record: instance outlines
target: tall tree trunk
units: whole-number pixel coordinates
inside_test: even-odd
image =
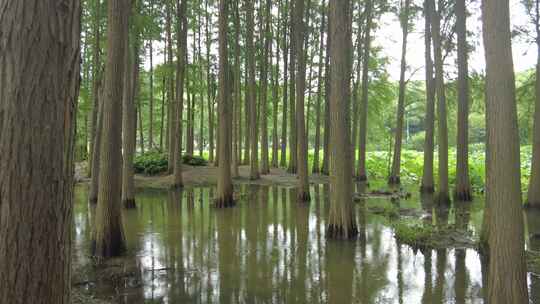
[[[294,20],[294,10],[295,2],[291,0],[290,15],[290,24],[289,28],[290,32],[290,68],[289,66],[290,74],[290,85],[289,108],[289,155],[288,172],[292,174],[297,174],[297,137],[296,114],[296,102],[295,98],[296,86],[296,72],[297,66],[296,57],[298,45],[296,45],[295,36],[296,29],[295,28],[296,20]]]
[[[535,29],[536,33],[537,55],[536,73],[535,92],[535,108],[533,126],[533,145],[531,163],[531,169],[528,192],[527,195],[527,205],[538,208],[540,206],[540,5],[538,0],[535,0],[534,4],[535,12]]]
[[[438,9],[433,8],[432,15],[432,32],[434,48],[435,66],[435,83],[437,95],[438,132],[438,160],[439,166],[438,170],[439,186],[437,197],[437,201],[441,204],[446,204],[450,202],[448,180],[448,142],[447,119],[446,102],[444,78],[443,66],[441,34],[440,25],[442,9],[444,5],[443,1],[439,0]]]
[[[239,134],[238,129],[241,124],[240,121],[240,111],[237,110],[241,107],[241,81],[240,36],[241,35],[240,28],[239,0],[234,1],[235,6],[234,17],[235,42],[234,47],[234,82],[233,80],[234,97],[231,101],[232,118],[232,129],[233,133],[232,148],[232,177],[239,177],[239,167],[240,155],[239,150],[241,146],[241,142],[237,141]]]
[[[369,89],[369,61],[371,53],[371,34],[373,14],[373,0],[367,0],[366,5],[366,22],[363,41],[363,48],[362,78],[360,114],[359,136],[358,167],[357,177],[359,181],[367,181],[367,169],[366,165],[367,149],[367,128]]]
[[[173,155],[174,164],[173,171],[173,181],[172,188],[178,188],[183,187],[182,162],[182,143],[183,121],[183,105],[185,81],[186,59],[185,53],[187,52],[187,27],[188,27],[186,14],[187,0],[183,0],[180,4],[180,0],[176,0],[177,14],[177,42],[176,89],[176,106],[175,104],[176,113],[174,113],[174,129],[173,129],[175,137],[174,142],[175,143]]]
[[[390,184],[400,184],[401,153],[402,147],[403,130],[405,110],[406,86],[405,74],[407,65],[406,60],[407,44],[409,20],[409,12],[410,0],[404,0],[405,6],[400,9],[400,16],[402,31],[402,52],[400,73],[399,90],[396,128],[394,149],[391,173],[388,182]]]
[[[331,175],[330,182],[330,194],[331,202],[328,220],[328,238],[354,239],[358,232],[352,199],[352,175],[350,169],[351,149],[342,147],[350,147],[350,88],[351,58],[350,54],[352,47],[351,35],[350,0],[330,0],[329,10],[330,26],[330,34],[332,38],[331,56],[331,72],[330,123],[330,145],[331,149],[330,164]]]
[[[142,117],[142,112],[143,108],[142,99],[139,99],[139,101],[137,104],[137,109],[139,128],[139,142],[141,151],[144,155],[145,151],[144,134],[143,120]]]
[[[456,0],[455,8],[456,12],[456,22],[458,57],[458,129],[456,155],[457,159],[456,172],[455,199],[461,201],[468,201],[472,200],[471,189],[469,178],[468,151],[468,126],[469,102],[468,61],[466,31],[466,7],[465,0]]]
[[[277,25],[279,29],[271,33],[273,43],[274,36],[276,36],[275,42],[276,46],[276,59],[275,70],[272,71],[271,74],[273,109],[273,114],[272,143],[272,167],[277,169],[279,162],[278,156],[279,150],[278,127],[279,84],[278,86],[279,80],[280,48],[279,43],[280,39],[279,32],[280,34],[279,28],[282,20],[282,1],[280,0],[278,7],[279,11]],[[273,55],[270,58],[270,66],[273,66]],[[270,53],[273,54],[273,47],[270,48]],[[272,31],[272,27],[270,30]]]
[[[326,39],[326,46],[325,69],[325,114],[324,132],[323,145],[323,162],[321,170],[323,175],[329,175],[330,171],[329,165],[330,161],[330,106],[331,84],[330,86],[331,79],[330,62],[331,40],[330,25],[331,27],[331,17],[329,11],[329,4],[328,6],[328,33]]]
[[[509,2],[505,0],[483,1],[482,8],[484,43],[486,58],[486,125],[487,129],[486,166],[486,206],[490,209],[488,221],[489,272],[488,279],[488,303],[496,304],[503,303],[528,303],[527,276],[524,247],[524,228],[521,199],[519,138],[515,94],[515,83],[512,57],[509,9]]]
[[[98,200],[99,184],[100,155],[101,142],[103,126],[103,95],[100,87],[98,90],[98,117],[96,123],[96,127],[95,136],[92,155],[93,155],[92,168],[92,173],[90,182],[89,189],[88,201],[90,205],[96,205]]]
[[[212,76],[210,70],[210,51],[212,43],[212,37],[210,30],[211,16],[209,13],[208,5],[210,0],[205,0],[205,15],[206,53],[207,91],[207,98],[209,113],[208,111],[209,121],[209,162],[213,163],[214,159],[214,121],[213,108],[212,91]]]
[[[245,91],[244,103],[245,119],[245,127],[246,133],[245,131],[244,153],[244,157],[243,164],[250,165],[250,152],[251,148],[250,141],[251,133],[250,122],[251,120],[250,101],[251,103],[249,85],[250,85],[249,76],[249,57],[246,53],[245,60],[245,67],[244,71],[245,85],[244,91]],[[247,39],[245,42],[247,46]]]
[[[289,56],[290,38],[288,29],[289,27],[290,19],[286,9],[288,6],[289,1],[285,0],[285,5],[283,9],[283,17],[284,19],[282,33],[283,31],[283,52],[284,70],[283,101],[281,137],[281,148],[280,167],[287,167],[287,131],[288,123],[287,125],[288,113],[288,76],[289,66],[288,62]],[[289,41],[287,40],[289,35]]]
[[[315,173],[320,173],[320,160],[321,126],[321,110],[323,94],[322,92],[323,74],[322,72],[324,68],[323,54],[324,46],[324,39],[326,15],[325,12],[326,0],[323,0],[321,13],[320,42],[318,59],[319,61],[318,65],[317,88],[316,112],[315,131],[314,156],[312,172]]]
[[[71,304],[71,255],[73,176],[73,162],[76,106],[79,91],[81,3],[77,0],[66,2],[60,7],[57,1],[34,0],[21,2],[2,1],[0,5],[0,24],[2,40],[0,47],[0,165],[2,172],[0,176],[0,270],[0,298],[3,303],[21,304],[26,303]],[[46,77],[30,77],[30,75],[46,75]]]
[[[148,43],[149,45],[149,61],[150,65],[149,78],[149,87],[150,85],[149,91],[150,95],[149,102],[149,120],[148,139],[149,143],[148,144],[149,150],[153,150],[154,146],[154,136],[153,132],[154,118],[153,119],[154,113],[154,78],[153,55],[153,41],[151,38]],[[153,4],[151,4],[151,10],[153,10]]]
[[[177,121],[176,117],[177,113],[177,103],[174,95],[175,89],[174,85],[175,81],[175,77],[173,72],[169,72],[169,76],[167,89],[168,91],[168,135],[168,173],[173,175],[177,155],[174,153],[177,145],[176,140],[176,127]],[[173,42],[172,37],[172,22],[173,6],[172,2],[168,1],[167,0],[166,5],[167,10],[166,17],[167,46],[168,60],[168,64],[172,70],[173,65],[173,53],[172,46]]]
[[[234,206],[233,189],[231,175],[231,116],[229,76],[227,36],[229,4],[229,0],[219,0],[219,96],[218,94],[219,101],[218,105],[219,117],[219,141],[218,145],[219,161],[217,196],[215,206],[219,208],[225,208]],[[249,11],[253,6],[253,2],[249,0],[252,3],[248,4],[248,17]]]
[[[298,60],[298,70],[296,74],[296,100],[297,104],[296,113],[297,144],[298,176],[298,201],[310,201],[307,153],[307,143],[304,112],[305,106],[304,107],[306,79],[305,67],[306,67],[304,47],[304,26],[304,0],[295,0],[294,9],[294,16],[293,20],[295,29],[294,32],[295,46],[296,56]]]
[[[122,205],[127,209],[135,208],[134,174],[133,161],[135,152],[136,138],[136,113],[135,106],[136,86],[138,86],[139,63],[138,54],[138,38],[135,38],[135,41],[129,41],[126,39],[124,76],[122,126],[122,149],[123,153],[122,172]],[[128,1],[127,7],[131,17],[133,15],[133,9]],[[130,43],[134,49],[130,50]]]
[[[159,147],[159,151],[162,152],[164,151],[164,135],[165,129],[164,131],[165,125],[165,100],[167,84],[167,80],[166,76],[163,77],[162,88],[162,94],[160,110],[160,136]],[[164,52],[166,58],[167,53],[166,49]],[[164,63],[167,64],[167,61],[165,57]]]
[[[126,8],[128,2],[124,0],[109,0],[108,5],[108,28],[107,59],[105,73],[105,82],[103,106],[103,124],[100,160],[98,203],[96,208],[95,229],[92,244],[92,251],[94,256],[106,258],[122,254],[126,248],[124,230],[122,225],[121,208],[121,176],[122,157],[121,153],[122,113],[122,98],[125,49],[128,36],[128,20],[129,12]]]
[[[352,116],[353,114],[352,122],[351,145],[351,164],[352,164],[351,168],[353,176],[353,178],[356,174],[356,170],[355,166],[356,162],[356,156],[358,133],[359,118],[360,96],[360,83],[361,75],[362,51],[363,53],[362,44],[362,32],[363,18],[364,14],[361,13],[361,4],[358,3],[357,31],[356,52],[357,63],[356,70],[356,77],[355,82],[353,86],[353,96],[352,100],[353,106]]]
[[[423,171],[421,187],[421,192],[426,193],[434,193],[434,175],[433,171],[434,153],[434,139],[435,105],[435,83],[433,75],[433,63],[431,47],[432,43],[431,34],[432,13],[434,4],[434,0],[424,0],[425,32],[424,36],[425,40],[425,53],[426,75],[426,106],[425,129],[424,155],[423,164]]]
[[[205,103],[203,91],[199,91],[199,95],[200,101],[199,105],[200,109],[199,122],[199,140],[198,144],[199,152],[199,156],[203,158],[204,147],[205,143],[204,142],[204,109]],[[198,28],[197,26],[198,41],[197,56],[198,62],[197,66],[199,78],[198,80],[202,83],[203,81],[203,77],[201,49],[201,34],[202,20],[201,11],[200,6],[197,13],[197,20]]]
[[[256,180],[260,178],[258,158],[258,135],[257,104],[255,74],[255,60],[253,35],[254,29],[254,0],[247,0],[247,49],[249,81],[248,89],[250,109],[250,143],[251,147],[250,168],[250,180]]]
[[[268,104],[268,59],[271,46],[271,40],[272,38],[270,34],[271,20],[271,0],[266,0],[265,20],[264,43],[264,52],[262,60],[261,83],[261,95],[260,114],[259,114],[261,126],[261,174],[270,174],[269,161],[268,132]]]
[[[96,7],[94,8],[95,14],[95,18],[93,27],[95,43],[93,52],[92,67],[92,99],[93,101],[91,118],[90,137],[90,146],[89,148],[90,154],[88,158],[89,161],[88,166],[88,175],[92,176],[94,165],[94,147],[96,136],[98,118],[99,98],[99,91],[101,79],[101,73],[100,69],[101,65],[101,58],[100,54],[101,50],[101,33],[100,29],[101,13],[100,15],[101,7],[101,0],[95,0]]]

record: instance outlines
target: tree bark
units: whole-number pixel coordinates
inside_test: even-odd
[[[218,143],[219,161],[217,195],[215,206],[218,208],[225,208],[234,206],[233,189],[231,175],[231,128],[232,124],[231,119],[230,93],[229,78],[227,35],[229,7],[229,0],[219,0],[219,96],[218,110],[219,112],[219,139]],[[249,10],[253,8],[253,2],[248,0],[248,17],[249,15]]]
[[[71,274],[71,253],[74,139],[76,108],[79,86],[81,4],[77,0],[66,2],[34,0],[25,2],[0,1],[0,26],[1,30],[0,57],[0,166],[0,244],[0,298],[3,303],[17,304],[32,303],[55,304],[70,304]]]
[[[254,29],[254,0],[247,0],[247,49],[249,82],[248,86],[248,90],[250,109],[250,143],[251,147],[250,164],[250,180],[256,180],[260,178],[258,155],[258,137],[257,104],[255,74],[255,60],[253,35]]]
[[[296,94],[296,72],[297,66],[296,57],[298,45],[296,45],[295,36],[296,29],[295,28],[296,20],[294,20],[294,6],[295,2],[291,0],[290,15],[290,24],[289,28],[290,32],[290,60],[289,64],[290,80],[289,112],[289,159],[287,171],[292,174],[297,174],[297,142],[296,109],[295,92]]]
[[[261,174],[270,174],[269,161],[268,132],[268,110],[267,112],[268,105],[268,59],[271,46],[271,37],[270,33],[271,21],[271,0],[266,0],[265,20],[264,43],[264,52],[262,60],[261,83],[261,95],[260,114],[259,114],[261,126],[261,169],[260,167]]]
[[[180,4],[180,0],[176,0],[177,14],[177,59],[176,72],[177,76],[176,81],[176,104],[175,106],[176,112],[174,116],[174,131],[175,137],[174,142],[175,144],[173,152],[174,156],[173,181],[172,188],[179,188],[183,187],[182,162],[182,144],[183,122],[183,105],[185,81],[185,64],[187,48],[187,21],[186,12],[187,0],[183,0]]]
[[[343,147],[350,147],[350,80],[351,66],[350,54],[352,47],[351,35],[350,0],[330,0],[330,32],[332,45],[330,49],[331,63],[331,72],[330,123],[330,145],[331,149],[330,162],[330,196],[331,202],[328,220],[328,238],[348,239],[355,238],[358,232],[352,199],[352,176],[350,168],[351,150]]]
[[[153,150],[154,146],[154,133],[153,129],[154,121],[154,78],[153,55],[153,40],[149,38],[149,60],[150,64],[149,77],[149,91],[150,95],[149,102],[149,118],[148,141],[148,146],[149,150]],[[153,4],[151,4],[151,10],[153,10]]]
[[[319,41],[320,39],[319,54],[318,56],[319,60],[318,66],[317,87],[316,113],[315,130],[314,155],[312,173],[320,173],[320,163],[321,129],[321,110],[323,94],[322,89],[323,78],[324,60],[323,61],[324,41],[325,25],[326,15],[324,10],[326,6],[326,0],[323,0],[322,5],[320,34]]]
[[[101,88],[98,91],[98,117],[96,123],[96,129],[94,142],[92,156],[93,154],[92,169],[92,173],[90,181],[89,190],[88,201],[90,205],[96,205],[98,200],[99,184],[100,155],[101,142],[103,126],[103,96]]]
[[[99,98],[99,91],[101,79],[101,58],[100,54],[101,50],[101,33],[100,29],[101,13],[100,15],[101,7],[101,0],[95,0],[96,6],[94,9],[95,13],[95,18],[93,26],[95,44],[93,52],[92,71],[92,96],[93,104],[91,117],[90,138],[90,144],[89,148],[90,154],[88,158],[89,164],[88,176],[92,176],[92,170],[94,167],[94,148],[96,136],[98,118]]]
[[[407,65],[406,60],[409,17],[409,12],[410,0],[404,0],[405,6],[399,14],[404,14],[400,17],[402,30],[402,52],[400,73],[399,90],[398,100],[397,117],[395,139],[393,158],[391,173],[388,182],[390,184],[400,184],[401,153],[402,147],[403,130],[405,110],[406,86],[405,74]]]
[[[280,167],[287,167],[287,136],[288,132],[287,128],[288,126],[287,122],[288,116],[288,84],[289,78],[288,80],[289,63],[288,65],[290,43],[288,43],[288,35],[290,42],[290,37],[288,34],[289,23],[291,22],[288,14],[285,8],[283,10],[283,15],[284,19],[282,32],[283,32],[283,48],[284,71],[283,100],[282,121],[282,125],[281,132],[282,130],[281,141],[281,148]],[[288,7],[289,0],[285,0],[285,7]]]
[[[424,193],[433,193],[435,189],[434,182],[433,164],[434,160],[434,133],[435,111],[435,84],[433,75],[432,42],[431,35],[432,11],[433,13],[434,0],[425,0],[424,3],[425,30],[424,29],[425,49],[426,79],[426,106],[425,129],[424,155],[423,164],[423,171],[421,187],[420,191]]]
[[[527,205],[533,207],[540,208],[540,15],[539,0],[534,0],[535,10],[535,29],[536,33],[537,55],[536,73],[535,92],[535,108],[533,124],[533,137],[530,179],[529,182],[529,186],[527,196]]]
[[[496,304],[503,303],[528,303],[527,276],[524,247],[524,227],[521,200],[520,169],[519,137],[515,96],[515,83],[512,57],[509,9],[509,2],[505,0],[482,1],[482,9],[484,44],[486,60],[486,125],[487,129],[486,164],[486,206],[490,209],[488,242],[489,252],[488,303]]]
[[[469,178],[468,149],[468,127],[469,103],[468,62],[466,19],[466,7],[465,0],[456,0],[455,8],[456,12],[457,49],[458,57],[458,129],[456,153],[457,160],[456,165],[456,182],[454,196],[456,200],[463,201],[472,201],[472,196]]]
[[[323,155],[322,174],[329,175],[330,149],[330,102],[331,90],[330,81],[331,77],[330,66],[331,39],[330,27],[332,22],[331,17],[329,12],[328,15],[328,33],[326,39],[326,47],[325,70],[325,123],[324,128]]]
[[[448,181],[448,140],[447,121],[446,102],[444,76],[443,66],[441,34],[440,25],[442,9],[444,5],[443,1],[439,0],[438,8],[436,11],[433,6],[432,17],[432,32],[434,48],[435,66],[435,83],[437,95],[438,132],[438,159],[439,165],[438,169],[439,187],[437,195],[437,200],[439,204],[447,204],[450,202]]]
[[[172,71],[169,76],[168,91],[168,129],[169,131],[167,135],[168,137],[168,174],[174,174],[174,165],[176,162],[176,157],[175,150],[177,145],[176,140],[176,127],[177,121],[176,117],[177,113],[177,104],[175,96],[175,89],[174,85],[175,81],[175,76]],[[174,7],[171,1],[167,1],[166,6],[167,10],[166,19],[167,49],[168,57],[168,64],[172,70],[173,65],[173,53],[172,46],[173,42],[172,37],[172,16]]]
[[[279,152],[278,125],[278,117],[279,95],[279,76],[280,52],[280,48],[279,44],[280,38],[279,33],[280,33],[279,29],[282,19],[282,1],[280,0],[278,8],[279,9],[277,27],[278,25],[277,35],[274,31],[272,34],[272,40],[274,39],[274,35],[276,35],[275,43],[276,45],[276,59],[275,70],[271,72],[271,79],[273,90],[272,94],[273,104],[273,117],[272,140],[272,167],[277,168],[279,164],[278,154]],[[271,67],[273,63],[273,56],[270,57]],[[273,48],[271,46],[271,54]]]
[[[125,50],[128,33],[128,13],[126,0],[110,0],[108,4],[108,28],[107,59],[105,73],[105,82],[103,106],[103,129],[100,158],[100,167],[98,201],[96,210],[95,229],[92,245],[93,255],[103,258],[117,256],[123,253],[126,248],[121,213],[121,168],[122,164],[121,145],[122,140],[121,136],[123,75],[125,63]]]
[[[237,140],[239,136],[240,116],[240,111],[238,111],[242,104],[241,91],[241,81],[240,36],[241,35],[240,28],[240,22],[239,5],[238,0],[235,0],[234,23],[235,36],[234,55],[234,82],[233,80],[234,98],[230,101],[233,119],[232,120],[233,127],[232,128],[233,133],[232,148],[232,177],[239,177],[239,168],[240,154],[238,150],[241,148],[241,142]]]

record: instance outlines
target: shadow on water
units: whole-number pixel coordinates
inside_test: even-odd
[[[391,303],[484,303],[482,287],[485,270],[481,266],[479,255],[472,249],[460,249],[414,250],[394,239],[392,227],[386,218],[369,212],[368,204],[389,203],[383,198],[358,202],[355,211],[360,234],[356,241],[327,241],[325,237],[326,220],[329,204],[328,185],[311,186],[311,203],[298,203],[296,188],[244,185],[239,188],[239,202],[237,207],[222,210],[212,208],[214,188],[194,188],[166,191],[143,191],[137,194],[138,208],[122,213],[128,248],[128,256],[112,262],[112,267],[122,268],[121,275],[113,271],[110,275],[116,278],[101,280],[102,272],[98,275],[92,272],[82,279],[86,289],[99,298],[119,303]],[[476,231],[482,217],[480,203],[456,203],[450,208],[438,208],[433,202],[433,196],[423,195],[397,204],[422,210],[421,224],[439,227],[454,225],[457,230]],[[88,255],[93,223],[93,209],[86,204],[86,189],[77,186],[74,222],[74,264],[86,266],[93,264]],[[527,246],[540,251],[540,213],[527,212],[528,232],[539,236],[530,238]],[[530,276],[531,298],[540,298],[540,279]],[[360,193],[365,191],[365,184],[356,184],[356,190]]]

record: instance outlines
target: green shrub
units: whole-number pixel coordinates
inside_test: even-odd
[[[207,161],[207,160],[202,157],[198,156],[187,155],[183,155],[183,163],[188,165],[195,166],[206,166],[208,162]]]
[[[413,248],[431,248],[435,247],[433,241],[435,230],[433,226],[424,226],[417,224],[411,224],[400,222],[396,222],[393,226],[396,239],[401,242],[405,244],[409,245]]]
[[[168,158],[167,154],[160,152],[152,151],[136,156],[134,162],[134,167],[135,173],[139,174],[152,175],[156,175],[161,174],[167,171],[168,167]],[[208,162],[204,158],[199,156],[183,155],[182,159],[183,163],[188,165],[195,166],[206,166]]]

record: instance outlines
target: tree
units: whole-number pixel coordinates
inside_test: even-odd
[[[359,181],[367,181],[366,155],[367,143],[367,119],[369,91],[369,62],[371,51],[371,33],[373,13],[373,0],[367,0],[366,5],[366,22],[363,41],[364,51],[363,49],[362,78],[362,85],[360,113],[359,138],[358,167],[357,177]]]
[[[271,20],[271,0],[266,0],[265,20],[264,41],[264,52],[262,60],[261,83],[261,101],[260,108],[261,138],[261,174],[270,174],[269,161],[268,130],[268,110],[267,112],[268,104],[267,98],[268,94],[268,59],[270,51],[272,38],[270,34]]]
[[[176,127],[177,121],[176,117],[177,113],[177,103],[174,95],[175,89],[174,85],[175,81],[174,73],[171,72],[169,76],[169,80],[167,88],[168,90],[168,143],[168,156],[169,160],[168,165],[168,174],[174,174],[174,166],[176,159],[175,149],[177,145],[176,140],[177,136],[176,131]],[[173,6],[172,1],[166,1],[166,21],[167,49],[168,63],[172,69],[173,64],[172,35],[172,22]]]
[[[281,141],[281,147],[280,166],[284,168],[287,164],[287,131],[288,101],[288,79],[289,63],[288,65],[290,42],[290,35],[288,35],[289,31],[288,31],[290,20],[289,16],[287,13],[286,8],[288,5],[289,1],[285,0],[285,4],[282,9],[283,13],[283,30],[282,28],[283,36],[283,51],[284,73],[283,98],[282,125],[281,132],[282,130]]]
[[[98,199],[99,183],[100,154],[101,146],[101,139],[103,131],[103,97],[101,93],[98,99],[98,118],[97,116],[95,135],[94,144],[92,150],[92,167],[91,172],[92,172],[90,181],[89,190],[88,200],[89,204],[93,205],[97,204]]]
[[[298,70],[296,74],[296,112],[297,146],[298,176],[299,180],[298,199],[300,201],[310,201],[307,155],[308,151],[304,112],[305,107],[304,102],[305,96],[306,76],[305,68],[306,64],[305,60],[304,43],[304,36],[305,32],[304,27],[304,0],[295,0],[294,10],[295,33],[295,45],[296,55],[298,62]]]
[[[92,177],[92,171],[94,168],[94,159],[95,151],[99,153],[99,149],[95,147],[98,126],[99,98],[99,91],[101,79],[101,58],[100,54],[101,48],[101,32],[100,28],[101,14],[100,15],[101,7],[101,1],[98,0],[94,2],[96,6],[94,9],[95,14],[93,28],[95,45],[94,46],[92,68],[92,94],[93,104],[91,118],[90,141],[89,148],[90,154],[88,158],[89,162],[89,168],[88,172]],[[100,164],[98,160],[96,164]]]
[[[320,34],[319,38],[320,42],[318,59],[319,61],[318,70],[316,110],[315,134],[314,155],[312,173],[320,173],[320,162],[319,158],[321,142],[321,107],[323,95],[322,91],[323,79],[324,59],[326,56],[323,57],[324,45],[325,21],[325,12],[326,0],[323,0],[321,10],[321,19]]]
[[[516,102],[515,97],[515,84],[512,55],[509,10],[509,0],[482,1],[483,32],[486,63],[486,126],[487,130],[486,163],[486,206],[489,210],[488,221],[489,272],[488,281],[488,302],[493,304],[504,303],[528,303],[528,296],[524,244],[524,227],[521,205],[519,144]]]
[[[469,104],[468,61],[466,19],[467,14],[465,0],[456,0],[455,8],[456,18],[457,45],[458,61],[458,128],[456,155],[457,159],[456,166],[456,172],[455,199],[461,201],[470,201],[472,198],[469,178],[468,151],[468,128]]]
[[[532,19],[534,24],[536,37],[537,51],[536,77],[535,88],[535,105],[533,127],[533,147],[531,163],[531,169],[528,192],[527,195],[527,205],[535,207],[540,207],[540,6],[538,0],[528,0],[526,3],[534,12]]]
[[[297,174],[297,142],[296,109],[296,95],[295,97],[296,90],[295,86],[296,86],[297,59],[296,57],[298,45],[296,45],[295,37],[296,27],[296,22],[294,14],[295,8],[295,1],[291,1],[290,16],[289,28],[290,34],[290,53],[289,68],[290,76],[289,113],[289,159],[287,171],[292,174]]]
[[[61,6],[55,1],[34,0],[21,3],[0,1],[0,24],[2,40],[0,44],[0,101],[0,191],[0,270],[0,297],[3,303],[23,304],[21,303],[69,304],[71,284],[71,251],[74,132],[77,99],[79,90],[80,36],[80,25],[81,7],[79,1],[70,1]],[[27,75],[47,75],[35,78]]]
[[[122,161],[121,148],[121,132],[123,73],[124,69],[128,31],[128,19],[129,11],[125,0],[110,0],[108,4],[108,32],[107,55],[105,73],[105,81],[103,107],[103,125],[100,157],[99,184],[98,201],[96,210],[95,227],[92,243],[92,252],[94,256],[106,258],[121,255],[125,249],[125,238],[122,223],[120,203],[121,199],[121,178],[120,174]]]
[[[398,106],[394,149],[392,167],[388,183],[391,184],[400,184],[401,153],[405,106],[405,95],[406,85],[405,74],[407,66],[406,60],[407,46],[407,39],[409,31],[409,16],[410,0],[404,0],[404,5],[401,1],[400,21],[402,29],[402,51],[399,86]]]
[[[431,23],[434,0],[424,0],[424,7],[425,29],[424,31],[425,47],[426,97],[425,135],[424,149],[423,168],[421,187],[421,192],[426,193],[434,193],[434,175],[433,171],[434,147],[434,132],[435,110],[435,86],[433,74],[433,63],[431,47],[432,43]]]
[[[254,28],[254,0],[246,0],[247,10],[247,40],[248,78],[248,91],[250,118],[249,131],[250,129],[250,148],[251,152],[250,159],[250,180],[256,180],[260,178],[258,155],[258,134],[257,103],[256,91],[255,68],[254,40],[253,36]]]
[[[432,33],[434,49],[435,65],[435,82],[437,97],[438,131],[438,154],[439,166],[438,171],[439,183],[439,187],[437,195],[437,201],[441,204],[445,204],[450,203],[448,183],[448,136],[447,125],[446,102],[443,65],[441,32],[440,28],[441,14],[443,12],[444,4],[444,0],[439,0],[437,11],[433,5],[431,13],[432,15]]]
[[[351,150],[343,147],[350,147],[350,117],[349,113],[350,99],[350,79],[351,67],[350,52],[352,48],[351,34],[350,1],[340,0],[330,0],[330,34],[332,38],[330,52],[331,62],[330,67],[331,83],[330,112],[330,145],[331,149],[330,162],[330,193],[331,203],[328,221],[328,237],[348,239],[353,238],[357,235],[358,231],[354,214],[354,206],[352,200],[352,176],[350,168]]]
[[[219,138],[218,142],[219,164],[217,195],[215,206],[219,208],[225,208],[234,206],[233,189],[231,175],[231,128],[232,124],[231,120],[232,116],[231,109],[231,105],[229,75],[227,35],[229,8],[229,0],[219,0],[219,96],[218,110],[219,114],[219,130],[218,134]],[[248,11],[252,8],[253,2],[249,0],[250,4],[248,4]]]

